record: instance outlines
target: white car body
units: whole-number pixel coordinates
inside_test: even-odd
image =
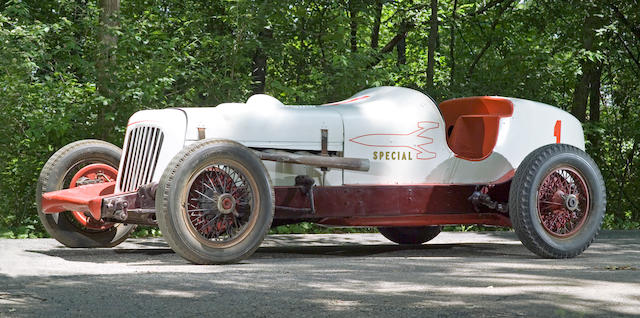
[[[199,265],[237,262],[254,253],[272,226],[311,222],[325,226],[355,226],[376,227],[387,239],[400,244],[421,244],[434,238],[445,225],[479,225],[513,227],[524,245],[538,255],[549,258],[569,258],[580,254],[593,242],[606,213],[606,191],[601,173],[593,159],[584,152],[584,136],[580,121],[561,109],[533,101],[495,96],[455,98],[437,104],[419,91],[397,87],[382,87],[365,90],[343,101],[321,105],[285,105],[268,95],[254,95],[244,103],[226,103],[213,107],[146,110],[135,113],[128,122],[123,149],[103,141],[81,140],[63,147],[48,160],[38,181],[39,215],[50,234],[68,247],[113,246],[124,240],[135,224],[158,226],[171,247],[184,258]],[[69,188],[60,188],[69,177]],[[67,210],[67,217],[57,217]]]
[[[512,115],[499,118],[499,126],[495,144],[486,158],[466,159],[453,152],[448,145],[445,122],[438,107],[431,98],[415,90],[397,87],[380,87],[361,91],[345,101],[322,105],[285,105],[268,95],[254,95],[244,103],[226,103],[213,107],[187,108],[139,111],[129,119],[115,193],[137,190],[138,186],[158,181],[170,160],[184,147],[202,138],[230,139],[252,148],[318,153],[322,150],[321,130],[328,130],[327,150],[334,156],[369,159],[370,167],[368,172],[334,169],[324,172],[319,168],[303,165],[263,161],[275,186],[292,185],[296,175],[307,175],[315,179],[317,184],[332,186],[356,184],[367,185],[426,184],[488,184],[509,176],[529,153],[547,144],[560,143],[568,144],[584,150],[584,138],[581,124],[576,118],[561,109],[540,103],[521,99],[494,97],[512,103]],[[132,152],[145,155],[126,158],[130,147]]]

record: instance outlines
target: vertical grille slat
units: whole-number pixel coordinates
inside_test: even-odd
[[[136,177],[136,184],[142,184],[142,176],[146,173],[145,168],[146,170],[145,163],[149,155],[148,150],[148,145],[149,133],[151,129],[145,126],[143,136],[141,143],[138,169],[137,170],[138,173]]]
[[[134,158],[136,154],[136,143],[138,135],[138,129],[135,129],[131,131],[131,141],[127,147],[130,155],[129,154],[129,159],[127,162],[127,170],[125,174],[123,175],[125,182],[125,186],[124,191],[128,191],[129,187],[131,183],[131,173],[133,170],[133,164]]]
[[[123,157],[122,172],[119,177],[118,186],[119,190],[123,192],[128,192],[135,191],[141,186],[147,184],[152,181],[154,173],[162,146],[164,135],[161,129],[151,126],[140,126],[132,128],[128,135]]]
[[[118,187],[120,189],[124,189],[123,184],[124,180],[123,175],[125,175],[129,168],[129,164],[130,156],[131,156],[130,152],[125,149],[124,152],[124,156],[122,157],[123,163],[121,169],[121,171],[118,176],[119,180]],[[131,143],[132,137],[132,133],[129,133],[129,134],[125,142],[125,145],[130,145]]]
[[[145,165],[145,173],[143,174],[142,183],[145,184],[150,182],[149,176],[150,174],[150,169],[151,163],[155,154],[155,144],[157,133],[157,131],[152,131],[150,134],[150,139],[148,145],[148,155],[146,156]]]
[[[149,165],[149,169],[147,175],[147,182],[151,182],[158,158],[158,154],[160,153],[160,147],[162,143],[162,139],[160,137],[161,134],[160,131],[156,131],[154,135],[153,152],[152,150],[153,155],[150,159]]]
[[[134,157],[133,169],[131,175],[131,184],[135,185],[137,182],[137,178],[139,171],[139,163],[141,159],[144,155],[141,151],[142,141],[144,139],[146,127],[143,127],[139,132],[138,138],[137,138],[135,146],[134,154],[133,159]]]
[[[157,163],[159,159],[159,155],[162,150],[163,140],[164,142],[164,136],[162,132],[163,131],[158,131],[158,140],[157,144],[156,149],[154,152],[154,157],[152,161],[152,166],[149,172],[149,180],[153,179],[153,174],[156,169]]]

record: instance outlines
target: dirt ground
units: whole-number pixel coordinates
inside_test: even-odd
[[[378,234],[286,235],[268,236],[261,248],[249,259],[239,264],[220,266],[200,266],[190,264],[178,256],[160,239],[131,239],[113,249],[68,249],[51,239],[0,240],[0,317],[91,316],[109,317],[150,316],[301,317],[373,317],[423,317],[427,316],[454,317],[466,316],[481,317],[524,316],[529,317],[640,316],[640,231],[611,231],[603,233],[585,253],[574,259],[552,260],[538,258],[523,247],[512,232],[442,233],[430,243],[415,247],[393,245]]]

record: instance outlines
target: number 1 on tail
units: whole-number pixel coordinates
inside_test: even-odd
[[[556,143],[560,143],[561,141],[561,120],[557,120],[554,127],[554,135],[556,138]]]

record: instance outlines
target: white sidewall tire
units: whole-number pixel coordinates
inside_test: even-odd
[[[251,150],[236,142],[225,140],[204,140],[188,146],[175,156],[165,170],[159,184],[156,196],[156,210],[158,223],[165,239],[174,250],[178,254],[192,263],[201,264],[215,264],[234,263],[249,257],[259,247],[271,226],[274,213],[274,193],[267,170],[257,156]],[[233,244],[226,246],[206,242],[194,232],[193,226],[187,220],[184,205],[185,192],[191,180],[202,169],[216,163],[232,163],[244,171],[251,184],[255,202],[251,217],[251,224],[240,236],[238,241],[232,240]]]

